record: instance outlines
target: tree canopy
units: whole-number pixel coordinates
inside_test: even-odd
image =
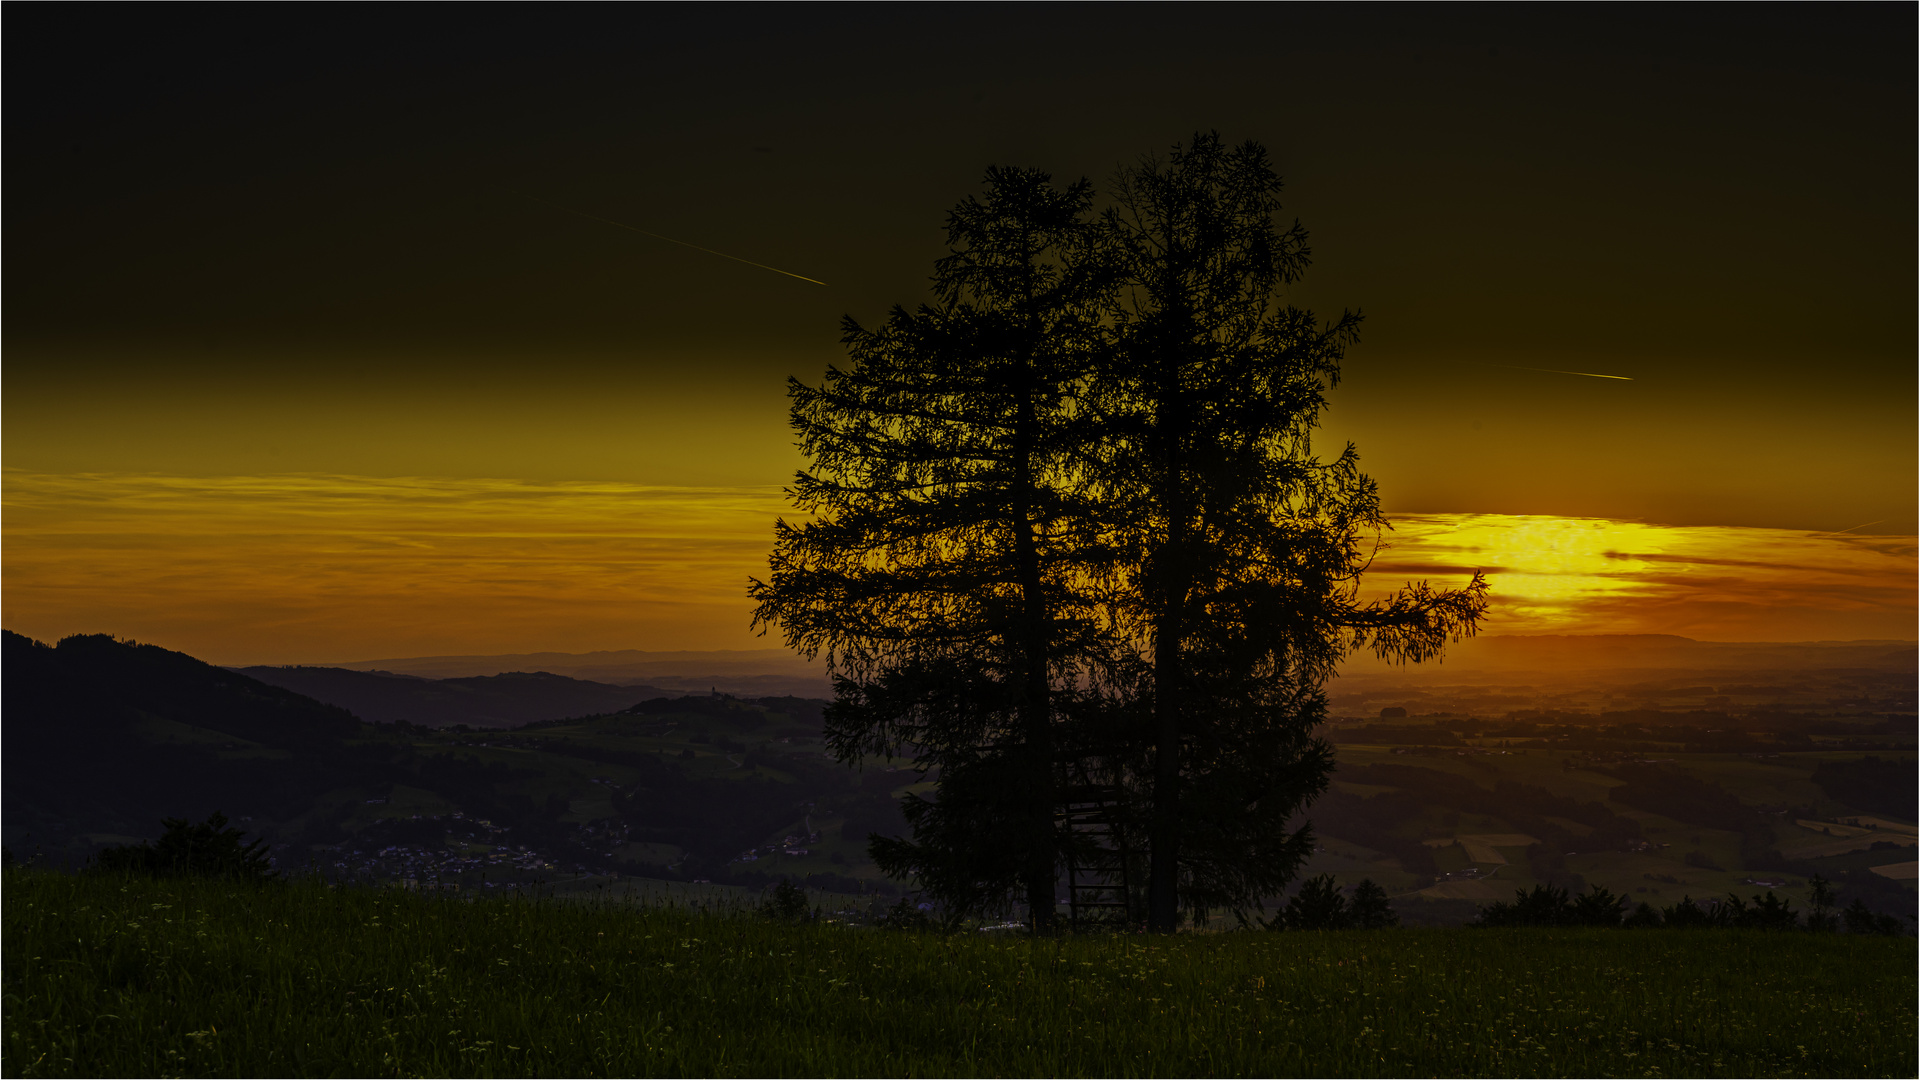
[[[1321,688],[1344,656],[1367,645],[1383,656],[1418,662],[1437,654],[1447,640],[1472,631],[1484,606],[1484,581],[1450,593],[1415,584],[1386,600],[1362,605],[1357,588],[1386,519],[1352,444],[1327,463],[1316,458],[1311,437],[1363,319],[1356,311],[1325,322],[1279,298],[1310,263],[1307,235],[1299,224],[1277,225],[1281,180],[1258,144],[1227,148],[1216,135],[1202,134],[1164,159],[1149,158],[1120,173],[1104,236],[1122,266],[1110,324],[1112,342],[1091,394],[1105,426],[1096,499],[1112,508],[1126,568],[1115,630],[1141,657],[1133,698],[1151,706],[1151,733],[1136,740],[1129,766],[1150,794],[1148,916],[1155,929],[1172,929],[1180,906],[1242,908],[1280,890],[1311,850],[1310,832],[1285,825],[1327,783],[1332,753],[1312,732],[1326,710]]]
[[[1103,559],[1084,493],[1071,482],[1076,422],[1072,390],[1084,381],[1098,337],[1100,280],[1091,267],[1090,185],[1054,189],[1045,173],[999,168],[988,172],[985,194],[956,206],[947,223],[951,253],[935,266],[935,302],[910,311],[897,307],[877,329],[844,322],[850,366],[830,369],[821,387],[791,381],[793,423],[813,468],[800,474],[790,494],[812,521],[778,524],[770,578],[752,585],[756,625],[780,624],[791,646],[828,655],[837,696],[826,716],[830,745],[843,759],[907,751],[941,780],[934,800],[911,799],[905,809],[916,839],[879,838],[873,852],[884,869],[912,875],[948,905],[983,909],[1018,884],[1044,926],[1053,907],[1054,699],[1085,676],[1092,614],[1084,582]]]
[[[877,329],[844,321],[849,366],[830,368],[820,387],[790,380],[793,424],[810,463],[789,491],[807,521],[778,524],[768,580],[751,583],[757,628],[778,626],[790,647],[826,656],[837,692],[827,717],[830,746],[843,761],[904,753],[938,779],[933,798],[908,801],[913,839],[875,837],[874,857],[956,910],[980,911],[1023,893],[1039,931],[1051,927],[1056,871],[1078,839],[1055,815],[1067,788],[1092,781],[1116,800],[1115,836],[1149,852],[1146,916],[1153,928],[1172,929],[1181,910],[1244,909],[1282,890],[1312,847],[1309,830],[1289,824],[1325,785],[1333,758],[1312,730],[1325,716],[1324,682],[1354,649],[1417,663],[1474,629],[1485,604],[1483,580],[1453,592],[1416,583],[1381,601],[1361,603],[1357,587],[1386,520],[1352,445],[1322,463],[1310,438],[1362,321],[1355,312],[1325,322],[1279,299],[1310,261],[1304,229],[1275,225],[1280,182],[1261,147],[1204,136],[1121,172],[1101,213],[1085,180],[1060,188],[1036,170],[989,169],[983,195],[962,201],[948,217],[949,255],[935,263],[932,303],[893,311]]]

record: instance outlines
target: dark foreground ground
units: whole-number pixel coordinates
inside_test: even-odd
[[[749,914],[519,900],[452,901],[389,890],[330,890],[320,885],[249,886],[6,870],[4,882],[4,1073],[9,1076],[226,1075],[1289,1075],[1914,1076],[1916,940],[1909,938],[1741,931],[1427,930],[1131,936],[1039,941],[980,933],[958,936],[775,922]]]

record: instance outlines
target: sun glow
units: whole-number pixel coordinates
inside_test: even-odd
[[[1480,570],[1492,581],[1493,604],[1487,630],[1496,633],[1669,633],[1716,640],[1786,640],[1913,636],[1915,617],[1916,538],[1711,526],[1681,527],[1600,519],[1505,515],[1426,515],[1399,516],[1369,578],[1376,589],[1411,578],[1446,579]]]

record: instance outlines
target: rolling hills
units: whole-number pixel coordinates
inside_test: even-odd
[[[429,727],[450,727],[460,723],[474,728],[504,728],[566,717],[621,711],[647,699],[680,695],[648,685],[611,685],[542,671],[501,673],[495,675],[442,678],[317,666],[258,666],[235,669],[239,674],[347,709],[363,720],[376,723],[408,723]]]

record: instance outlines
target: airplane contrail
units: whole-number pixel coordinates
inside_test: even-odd
[[[1527,366],[1500,364],[1486,364],[1486,366],[1494,366],[1518,370],[1525,370],[1548,373],[1552,373],[1626,381],[1636,381],[1631,377],[1613,375],[1531,367]]]
[[[1880,519],[1828,534],[1835,536],[1854,532],[1856,530],[1883,523],[1886,519]]]
[[[825,282],[770,266],[669,237],[611,219],[576,210],[529,195],[522,196],[557,210],[590,219],[675,244],[811,283],[827,286]]]

